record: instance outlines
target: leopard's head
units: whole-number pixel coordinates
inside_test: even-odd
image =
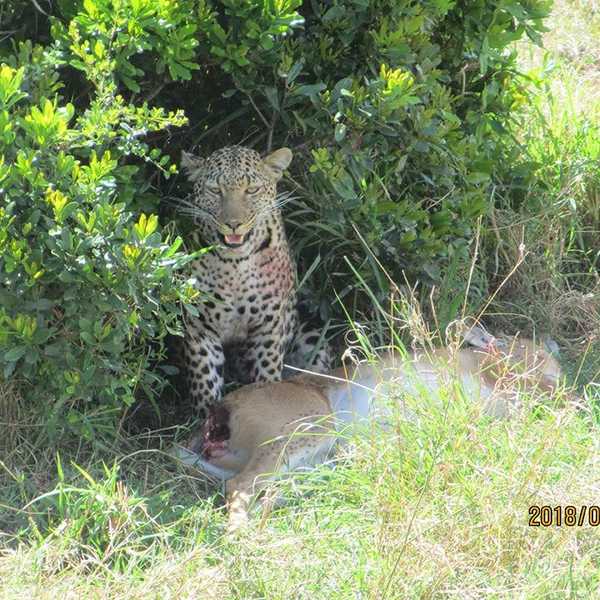
[[[201,158],[185,152],[182,153],[181,164],[193,185],[193,193],[186,203],[183,212],[191,215],[199,227],[206,242],[220,244],[233,249],[243,247],[251,237],[256,227],[265,218],[280,208],[282,198],[277,198],[276,185],[292,158],[292,152],[287,148],[281,148],[263,158],[254,150],[240,146],[231,146],[217,150],[207,158]]]

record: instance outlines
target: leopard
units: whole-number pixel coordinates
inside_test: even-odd
[[[417,396],[421,393],[446,396],[451,388],[479,407],[479,413],[493,419],[508,419],[524,406],[525,397],[538,401],[561,390],[561,398],[576,401],[564,387],[561,368],[556,356],[555,343],[551,340],[534,340],[520,336],[496,337],[477,327],[464,336],[466,345],[400,353],[390,349],[382,353],[376,361],[359,361],[337,368],[325,376],[301,374],[284,381],[248,385],[227,394],[222,403],[184,445],[175,446],[171,452],[182,463],[224,483],[226,504],[229,510],[229,530],[235,530],[246,525],[252,500],[281,474],[314,467],[327,461],[335,447],[348,442],[350,428],[372,432],[371,422],[383,427],[394,425],[397,418],[415,421],[416,417],[403,400],[403,394]]]
[[[195,245],[211,249],[191,263],[192,279],[203,300],[185,319],[184,357],[189,398],[199,419],[206,418],[208,408],[221,400],[226,379],[237,379],[242,383],[276,381],[281,379],[285,365],[324,373],[329,367],[329,352],[320,335],[299,319],[296,266],[285,231],[282,209],[290,194],[278,194],[277,185],[292,160],[292,151],[284,146],[262,157],[256,150],[240,145],[222,147],[205,158],[183,151],[181,157],[181,166],[192,185],[192,193],[181,203],[180,211],[193,219],[193,237]]]

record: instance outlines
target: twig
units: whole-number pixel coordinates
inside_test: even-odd
[[[252,97],[248,92],[244,92],[244,93],[248,98],[254,109],[255,110],[266,127],[269,128],[270,124],[262,112],[258,107],[254,101]]]
[[[3,35],[3,37],[0,37],[0,42],[2,42],[7,39],[9,38],[16,33],[17,33],[18,30],[14,30],[10,31],[6,30],[7,31],[0,31],[0,35]]]
[[[155,87],[146,97],[145,95],[144,101],[149,103],[162,91],[166,84],[166,81],[163,80],[160,84]]]
[[[497,241],[496,252],[495,250],[496,262],[495,275],[497,275],[499,271],[498,259],[497,258],[498,252],[501,252],[505,260],[507,265],[511,262],[503,246],[502,240],[499,233],[499,229],[497,224],[495,208],[493,205],[490,212],[490,220],[492,224],[492,229],[495,235]]]
[[[468,279],[467,284],[465,291],[463,306],[462,311],[462,320],[465,316],[470,288],[474,271],[478,256],[481,227],[482,218],[481,215],[478,219],[475,240],[475,248],[469,271]]]
[[[31,0],[31,2],[37,10],[43,14],[48,17],[51,15],[41,8],[37,1],[38,0]],[[51,0],[48,0],[48,2],[51,8]]]
[[[267,140],[267,152],[271,153],[272,146],[272,142],[274,130],[280,113],[278,110],[274,110],[272,117]],[[280,106],[284,104],[286,96],[287,90],[287,85],[285,86],[281,100]]]
[[[512,276],[518,269],[523,262],[525,258],[526,254],[524,240],[524,226],[522,229],[521,243],[519,245],[519,256],[515,264],[509,273],[505,277],[487,301],[483,307],[480,311],[476,319],[477,322],[485,312],[490,304],[491,304],[500,291]]]
[[[267,153],[270,153],[272,148],[273,133],[278,117],[279,113],[276,111],[274,111],[272,117],[267,139]]]

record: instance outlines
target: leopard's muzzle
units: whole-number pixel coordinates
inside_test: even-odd
[[[241,246],[247,241],[248,234],[224,234],[219,231],[219,237],[222,243],[226,246],[232,248],[236,248]]]
[[[224,245],[230,248],[238,248],[245,244],[253,228],[253,221],[243,223],[235,223],[231,222],[220,225],[218,229],[218,234],[219,238]]]

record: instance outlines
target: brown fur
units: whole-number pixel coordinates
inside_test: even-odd
[[[313,465],[324,459],[338,438],[335,432],[340,420],[352,422],[365,417],[364,402],[369,397],[369,413],[378,393],[373,389],[365,393],[365,386],[374,388],[387,381],[410,393],[414,382],[424,383],[436,391],[448,381],[460,379],[467,394],[476,395],[485,413],[498,417],[508,417],[512,407],[517,406],[522,392],[553,392],[560,383],[560,366],[554,357],[530,340],[516,338],[502,341],[491,338],[492,342],[485,348],[438,349],[430,353],[414,353],[405,359],[389,354],[375,365],[361,364],[348,372],[343,367],[334,371],[329,378],[305,375],[287,381],[251,384],[227,395],[222,402],[228,413],[229,439],[221,456],[211,458],[209,466],[226,471],[226,498],[230,513],[230,525],[234,527],[245,521],[252,496],[265,487],[270,477],[284,470]],[[199,440],[206,439],[206,426],[192,438],[189,447],[197,451]],[[202,461],[186,459],[203,468]],[[345,403],[342,415],[340,397]],[[357,404],[352,409],[354,397]]]

